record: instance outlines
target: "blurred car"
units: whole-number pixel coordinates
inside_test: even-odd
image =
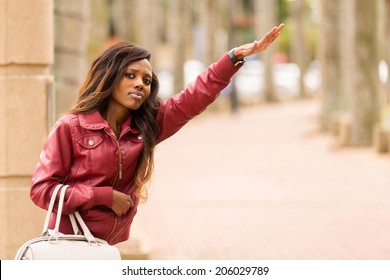
[[[185,62],[184,67],[184,81],[185,85],[189,84],[191,82],[196,79],[197,76],[205,69],[205,65],[201,62],[196,60],[189,60]]]
[[[276,94],[280,100],[291,99],[289,98],[299,97],[300,87],[299,81],[300,77],[300,70],[297,64],[291,63],[282,63],[278,64],[275,64],[273,68],[273,79],[275,87]]]
[[[242,103],[255,103],[259,102],[263,99],[264,83],[263,81],[264,77],[264,67],[263,63],[257,60],[248,60],[242,67],[235,77],[235,87],[238,96],[238,100]]]
[[[244,65],[236,77],[236,88],[240,101],[244,103],[249,103],[258,102],[264,100],[264,64],[258,60],[249,60]],[[300,70],[297,64],[291,63],[279,63],[273,65],[273,80],[277,97],[281,100],[294,98],[299,96],[300,87],[299,82],[300,74]],[[317,65],[313,65],[305,75],[304,80],[305,86],[309,94],[314,94],[317,90],[320,84],[320,74]]]
[[[173,77],[172,73],[168,70],[162,70],[157,73],[160,86],[159,87],[159,96],[163,99],[165,100],[166,99],[173,95]]]
[[[385,60],[380,60],[378,68],[380,81],[384,84],[388,81],[389,73],[388,65]]]
[[[320,64],[318,60],[315,60],[310,63],[306,72],[304,76],[304,81],[306,93],[310,95],[316,95],[318,92],[321,85],[321,73]]]

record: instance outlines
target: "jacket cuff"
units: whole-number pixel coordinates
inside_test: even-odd
[[[111,208],[113,200],[113,191],[112,187],[93,187],[94,205],[102,205]]]
[[[225,53],[220,60],[212,65],[213,69],[219,78],[220,78],[228,82],[230,81],[233,76],[240,68],[241,67],[236,67],[231,61],[228,56],[228,53]]]

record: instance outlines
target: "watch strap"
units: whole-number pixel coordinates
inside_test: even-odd
[[[231,62],[235,65],[233,66],[240,67],[245,63],[245,59],[244,58],[240,60],[239,61],[235,55],[234,54],[234,50],[235,52],[236,48],[234,48],[228,52],[228,56],[231,61]]]

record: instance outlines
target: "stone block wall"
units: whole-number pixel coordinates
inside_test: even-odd
[[[36,0],[24,1],[0,0],[0,18],[5,20],[0,20],[0,75],[0,207],[0,259],[13,259],[19,246],[27,240],[40,234],[43,225],[44,211],[33,205],[29,197],[29,191],[32,172],[37,161],[42,144],[47,135],[49,126],[53,121],[53,104],[52,89],[53,80],[50,74],[50,66],[53,61],[53,4],[51,0]]]

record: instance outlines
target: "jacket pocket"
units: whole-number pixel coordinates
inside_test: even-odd
[[[144,137],[140,134],[136,135],[131,135],[133,136],[129,137],[130,141],[134,142],[135,143],[142,143],[144,142],[143,138]]]
[[[116,216],[114,212],[110,209],[102,207],[95,207],[90,209],[85,213],[81,214],[83,219],[87,225],[91,233],[96,237],[105,240],[110,233],[114,230]]]
[[[86,184],[99,185],[107,185],[111,177],[116,169],[112,165],[116,163],[112,159],[114,151],[110,146],[106,145],[106,140],[103,135],[95,134],[88,134],[80,137],[76,140],[77,150],[74,157],[79,163],[76,175],[78,179]]]
[[[83,136],[77,139],[77,143],[82,147],[85,149],[93,149],[97,147],[103,142],[103,138],[101,135],[97,134],[92,134],[84,136]]]

